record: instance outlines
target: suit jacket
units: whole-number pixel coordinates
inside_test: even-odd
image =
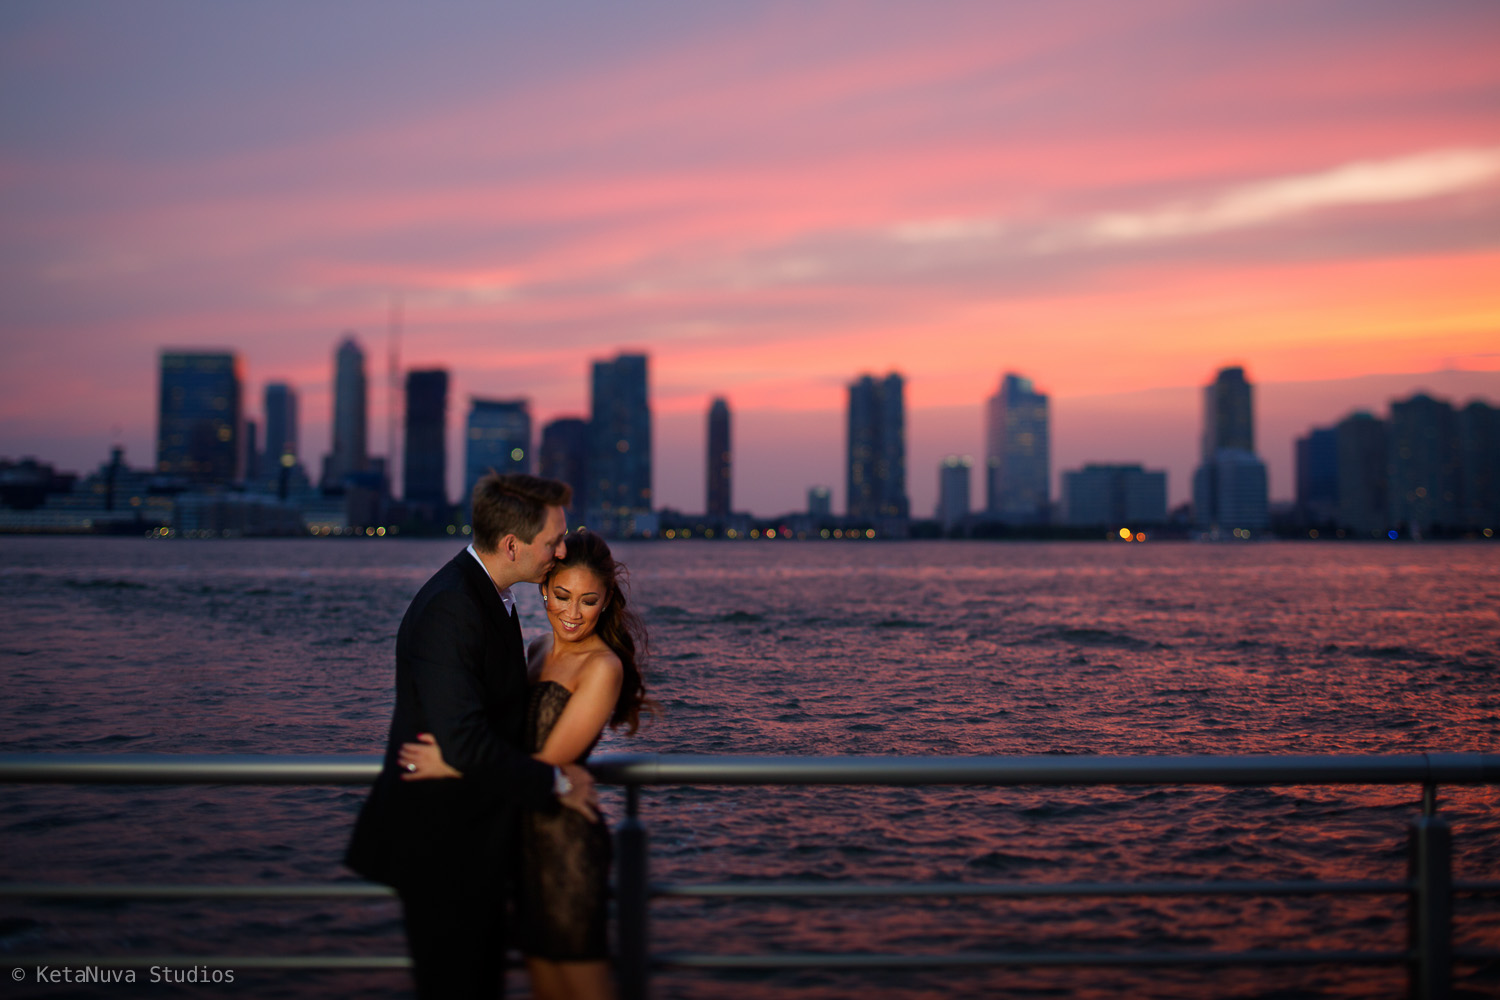
[[[464,550],[434,575],[412,601],[402,621],[396,642],[396,698],[383,767],[361,812],[346,855],[346,863],[364,877],[402,889],[461,895],[489,895],[504,889],[515,861],[518,806],[552,800],[553,770],[523,751],[527,690],[526,660],[519,625],[508,613],[489,576],[475,558]],[[434,734],[446,761],[463,773],[463,779],[402,781],[397,762],[399,747],[424,731]]]

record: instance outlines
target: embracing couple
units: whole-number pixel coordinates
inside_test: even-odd
[[[419,998],[500,997],[508,944],[521,948],[537,999],[614,995],[605,936],[610,838],[600,815],[593,780],[582,765],[606,725],[635,728],[645,695],[639,667],[646,639],[639,619],[627,609],[618,566],[601,538],[585,531],[567,533],[565,515],[572,493],[566,484],[527,475],[489,473],[475,487],[472,499],[473,542],[423,585],[403,617],[396,643],[396,700],[383,766],[356,825],[345,861],[359,874],[398,890]],[[551,630],[525,646],[519,625],[518,602],[538,599],[531,585],[539,585]]]

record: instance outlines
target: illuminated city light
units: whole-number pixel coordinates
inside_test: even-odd
[[[664,537],[668,539],[675,539],[676,535],[675,529],[667,529],[664,533]]]
[[[1127,541],[1131,540],[1132,536],[1131,530],[1127,528],[1121,528],[1118,533],[1120,538]]]
[[[1135,542],[1144,542],[1148,539],[1144,532],[1138,532],[1135,536]]]

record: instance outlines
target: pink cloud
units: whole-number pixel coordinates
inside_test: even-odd
[[[124,419],[149,442],[156,349],[166,344],[229,343],[246,354],[253,386],[281,377],[303,386],[308,454],[325,445],[329,356],[342,329],[357,328],[381,370],[386,307],[396,292],[408,305],[404,361],[454,369],[456,414],[469,393],[531,396],[538,421],[585,408],[587,362],[628,344],[650,351],[662,421],[691,428],[709,394],[726,390],[747,413],[838,413],[846,380],[860,370],[904,370],[914,412],[978,405],[1003,369],[1025,370],[1061,399],[1200,383],[1220,362],[1241,357],[1267,380],[1429,370],[1457,357],[1478,368],[1500,325],[1491,234],[1500,220],[1500,183],[1481,181],[1393,201],[1327,196],[1341,171],[1494,147],[1492,15],[1379,13],[1339,24],[1339,10],[1162,3],[1124,9],[1061,5],[1024,13],[978,5],[945,10],[767,7],[609,46],[569,48],[512,77],[474,72],[478,85],[402,95],[384,116],[349,83],[348,118],[328,119],[268,76],[227,107],[249,126],[283,115],[296,126],[214,142],[128,143],[126,123],[161,111],[120,100],[118,131],[71,146],[0,135],[1,281],[9,312],[0,325],[12,373],[0,375],[6,443],[44,424],[62,385],[70,408],[51,422],[77,431]],[[21,84],[66,72],[86,83],[94,60],[115,73],[153,55],[149,39],[118,49],[54,25],[42,63],[8,66]],[[934,419],[921,432],[934,448],[946,422]],[[414,52],[441,78],[443,56]],[[768,416],[747,433],[780,433]]]

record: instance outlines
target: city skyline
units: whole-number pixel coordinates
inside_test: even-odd
[[[1066,433],[1060,444],[1054,438],[1053,449],[1063,457],[1053,460],[1051,501],[1060,505],[1063,500],[1063,479],[1068,469],[1094,464],[1140,463],[1170,467],[1172,478],[1169,507],[1191,502],[1191,473],[1199,462],[1204,431],[1204,389],[1201,385],[1099,398],[1106,407],[1085,417],[1111,426],[1118,441],[1136,435],[1158,434],[1170,427],[1170,436],[1159,437],[1146,448],[1138,435],[1135,445],[1115,445],[1115,452],[1081,451]],[[1273,468],[1271,499],[1272,504],[1291,504],[1296,498],[1297,447],[1315,423],[1332,424],[1355,410],[1381,412],[1393,402],[1417,395],[1435,396],[1459,408],[1474,400],[1496,405],[1496,397],[1489,390],[1489,373],[1443,372],[1409,381],[1407,376],[1370,376],[1331,383],[1296,383],[1270,386],[1292,401],[1283,408],[1294,414],[1306,408],[1306,398],[1316,398],[1319,420],[1302,424],[1299,417],[1288,422],[1285,413],[1276,423],[1279,434],[1287,434],[1285,462],[1261,455],[1267,468]],[[975,415],[987,425],[979,428],[968,427],[970,407],[960,405],[943,408],[935,427],[918,425],[916,451],[944,457],[959,452],[982,455],[993,398],[972,405]],[[461,505],[464,501],[469,428],[463,419],[444,419],[448,494]],[[806,412],[783,415],[797,421],[797,433],[816,438],[819,430],[835,463],[847,462],[847,406],[841,412],[818,414],[824,426],[808,421]],[[244,378],[245,358],[236,351],[223,351],[184,349],[195,356],[233,356],[239,373],[241,398],[253,398],[252,381]],[[33,457],[66,471],[83,472],[98,466],[98,456],[73,468],[49,455],[19,450],[14,454],[0,453],[3,458]],[[908,484],[914,512],[939,501],[936,480],[930,492],[922,488],[923,476]],[[1180,400],[1190,398],[1198,412],[1199,428],[1176,427]],[[770,516],[804,509],[805,501],[801,497],[787,505],[773,508],[748,506],[738,508],[759,516]],[[707,466],[688,463],[679,467],[685,477],[697,477],[698,503],[702,502],[702,485]],[[260,412],[241,404],[241,424],[266,423],[272,416],[267,412]],[[985,508],[985,488],[982,478],[975,475],[970,506],[981,511]],[[332,454],[309,454],[301,447],[299,456],[306,467],[327,466]],[[336,381],[339,355],[347,353],[353,331],[343,331],[333,359]],[[808,466],[808,483],[815,485],[833,476],[828,468]],[[651,411],[651,439],[656,442],[660,419],[656,414],[655,394],[647,400]],[[366,455],[366,460],[388,470],[389,457],[381,450]],[[656,507],[694,512],[699,509],[690,501],[678,504],[667,501]],[[295,404],[299,388],[268,380],[264,388],[289,391]],[[269,465],[261,471],[259,481],[274,475],[275,458],[258,456]],[[433,375],[441,372],[406,369],[403,377]],[[543,448],[541,433],[534,430],[530,436],[532,448]],[[909,428],[903,437],[908,454],[913,450],[913,433]],[[1250,433],[1263,421],[1257,402]],[[1181,466],[1161,455],[1180,452]],[[967,438],[973,447],[953,448],[954,442]],[[785,477],[777,486],[782,493],[793,480]],[[564,415],[554,422],[562,424],[577,422]],[[305,439],[300,420],[295,427],[299,439]],[[398,445],[404,453],[409,426]],[[699,447],[706,447],[706,431],[699,440]],[[428,440],[435,442],[435,430],[428,430]],[[832,498],[839,499],[842,490],[834,488]],[[596,358],[589,362],[591,369],[602,363]],[[173,350],[163,350],[158,357],[172,355]],[[1237,365],[1219,371],[1242,371]],[[395,489],[395,494],[404,496],[405,490]],[[155,456],[155,447],[146,454]],[[139,464],[140,456],[130,456]]]
[[[138,464],[154,453],[154,354],[180,344],[231,345],[247,364],[246,400],[279,381],[298,393],[301,455],[310,468],[330,450],[328,356],[340,331],[355,330],[368,355],[370,456],[386,453],[386,316],[403,306],[402,368],[449,368],[452,398],[529,398],[536,426],[587,412],[587,364],[619,350],[652,356],[655,503],[690,511],[702,504],[703,407],[722,394],[735,411],[736,507],[766,513],[802,508],[808,485],[831,481],[841,510],[842,388],[853,371],[901,371],[908,382],[909,470],[932,470],[945,453],[983,454],[981,403],[1001,371],[1025,372],[1051,399],[1053,499],[1061,469],[1128,461],[1168,470],[1174,505],[1187,497],[1202,380],[1222,365],[1243,364],[1259,388],[1256,436],[1275,500],[1291,500],[1293,439],[1348,412],[1419,392],[1500,402],[1500,162],[1496,8],[1455,2],[1416,9],[1330,3],[1135,8],[871,5],[850,33],[847,11],[783,6],[711,10],[664,2],[634,12],[466,9],[443,21],[400,8],[170,8],[146,3],[132,8],[8,6],[0,15],[0,92],[26,96],[0,122],[3,185],[0,452],[92,469],[117,441]],[[913,510],[932,510],[937,483],[926,473],[908,477]]]

